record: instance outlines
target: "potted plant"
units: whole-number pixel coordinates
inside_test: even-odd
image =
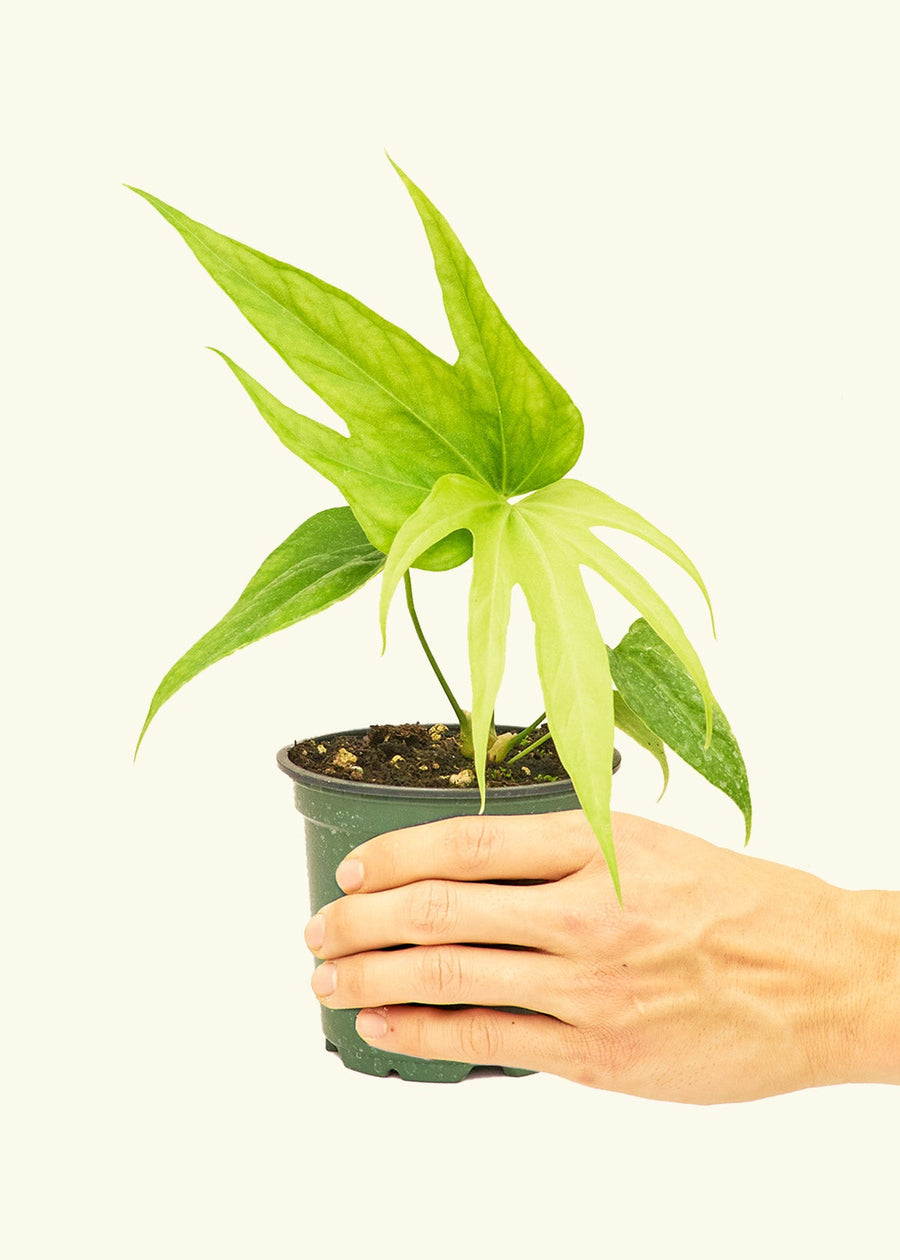
[[[178,231],[202,265],[288,365],[347,424],[347,436],[284,405],[225,354],[219,353],[282,443],[335,484],[347,503],[312,515],[266,558],[231,610],[168,671],[154,695],[137,746],[161,705],[201,670],[238,649],[327,608],[382,572],[380,617],[384,636],[389,605],[401,581],[417,636],[457,722],[339,733],[280,750],[277,763],[295,780],[296,803],[306,819],[312,911],[341,895],[333,873],[346,852],[380,831],[466,812],[536,812],[580,806],[591,824],[621,899],[610,819],[615,726],[657,757],[666,783],[668,746],[736,802],[750,828],[750,802],[744,763],[727,721],[712,695],[702,664],[672,611],[640,573],[593,533],[596,526],[622,530],[660,550],[691,577],[710,604],[699,572],[678,545],[643,517],[591,485],[568,476],[582,449],[583,419],[569,396],[508,326],[445,218],[397,166],[427,233],[458,358],[452,365],[340,289],[208,228],[149,194],[136,189]],[[445,570],[472,561],[468,620],[472,707],[464,710],[441,671],[422,631],[413,597],[411,569]],[[494,707],[504,670],[511,590],[521,585],[535,626],[535,649],[546,711],[525,729],[495,726]],[[381,1074],[392,1069],[416,1079],[460,1079],[469,1066],[387,1057],[355,1037],[352,1012],[324,1011],[326,1036],[349,1066]],[[600,573],[641,615],[615,648],[604,644],[580,571],[583,565]],[[547,770],[536,759],[549,753],[558,758]]]

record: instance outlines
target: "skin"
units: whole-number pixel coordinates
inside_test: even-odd
[[[312,987],[327,1008],[361,1008],[356,1029],[369,1044],[406,1055],[535,1069],[591,1086],[658,1099],[706,1104],[750,1100],[813,1086],[862,1081],[900,1084],[900,893],[844,891],[804,872],[734,852],[637,816],[612,815],[625,906],[619,906],[595,839],[581,811],[536,816],[458,818],[380,835],[355,850],[338,869],[338,884],[349,894],[325,907],[306,927],[306,942],[319,960]],[[522,1014],[486,1009],[494,1006],[525,1007]],[[399,943],[412,948],[382,952]]]

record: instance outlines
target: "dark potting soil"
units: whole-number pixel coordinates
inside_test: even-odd
[[[399,786],[446,788],[470,787],[474,791],[478,790],[472,762],[462,755],[456,729],[440,724],[429,726],[417,723],[397,725],[372,725],[364,735],[343,735],[331,738],[310,739],[294,744],[287,755],[293,763],[316,773],[352,781]],[[494,786],[517,786],[568,779],[551,739],[512,765],[487,766],[487,783]],[[513,750],[511,756],[532,745],[547,732],[543,725],[530,734],[524,743]]]

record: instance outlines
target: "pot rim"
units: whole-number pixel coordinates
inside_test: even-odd
[[[356,782],[324,775],[297,765],[291,761],[288,755],[294,743],[279,749],[276,759],[279,768],[299,785],[353,795],[399,799],[432,799],[456,803],[469,802],[478,795],[477,787],[464,788],[424,787]],[[572,794],[574,789],[571,779],[567,778],[560,781],[498,787],[487,786],[486,796],[513,800],[540,795],[552,798]],[[369,731],[367,727],[348,729],[321,735],[316,738],[324,740],[346,735],[362,735]],[[613,774],[618,769],[622,755],[614,747],[613,754]],[[521,728],[498,726],[497,730],[502,733]]]

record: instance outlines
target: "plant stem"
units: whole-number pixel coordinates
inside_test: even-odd
[[[514,748],[545,720],[547,712],[543,712],[535,721],[521,731],[515,734],[515,737],[507,744],[507,751],[511,751]]]
[[[437,663],[435,658],[425,638],[414,605],[411,580],[408,569],[404,575],[407,607],[419,641],[432,668],[462,728],[466,725],[467,719]]]
[[[508,766],[523,758],[536,749],[552,737],[549,731],[536,741],[507,760],[505,764]]]

